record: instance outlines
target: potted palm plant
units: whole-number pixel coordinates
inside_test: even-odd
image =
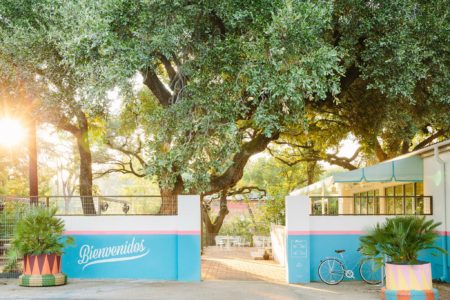
[[[50,208],[34,207],[26,212],[16,225],[13,239],[11,243],[10,256],[14,259],[23,258],[23,273],[19,278],[20,285],[27,286],[46,286],[61,285],[66,283],[67,279],[66,275],[61,272],[61,256],[65,246],[73,244],[73,237],[68,237],[63,235],[64,229],[64,222],[55,216],[57,208]]]
[[[382,225],[378,224],[366,235],[360,238],[362,254],[376,259],[381,265],[384,257],[389,257],[389,261],[385,264],[386,272],[386,289],[397,291],[425,290],[432,291],[431,263],[419,261],[419,255],[422,250],[436,250],[445,254],[445,250],[435,244],[439,234],[435,230],[441,223],[436,223],[432,220],[426,220],[425,217],[407,216],[401,216],[388,219]]]

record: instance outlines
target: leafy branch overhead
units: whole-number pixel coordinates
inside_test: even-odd
[[[86,0],[53,2],[49,0],[20,3],[8,0],[0,3],[0,75],[11,80],[9,70],[21,70],[24,77],[41,85],[44,108],[49,108],[51,103],[80,108],[88,121],[97,116],[104,116],[108,145],[121,152],[125,159],[104,160],[113,164],[108,172],[130,173],[156,178],[163,195],[190,193],[214,194],[237,186],[250,157],[269,148],[275,156],[289,164],[302,160],[312,164],[323,159],[352,170],[365,157],[362,163],[390,158],[447,137],[450,133],[450,113],[448,53],[448,31],[442,20],[447,20],[447,1],[440,0],[424,3],[412,0],[386,1],[357,1],[353,0],[319,1],[268,0],[250,1],[127,1],[123,0],[97,1]],[[329,152],[350,136],[360,143],[361,149],[353,157],[345,158]],[[122,103],[119,116],[111,114],[109,92],[116,90]],[[87,126],[83,119],[79,125]]]

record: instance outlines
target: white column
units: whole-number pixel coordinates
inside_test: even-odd
[[[310,282],[310,232],[309,212],[310,200],[308,196],[288,196],[286,199],[286,222],[287,240],[286,244],[287,258],[287,267],[286,274],[288,283],[305,283]]]

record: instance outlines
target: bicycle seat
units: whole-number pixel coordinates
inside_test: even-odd
[[[339,254],[340,253],[342,253],[346,251],[347,250],[335,250],[335,252]]]

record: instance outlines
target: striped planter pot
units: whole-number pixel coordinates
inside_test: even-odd
[[[382,288],[381,295],[381,299],[384,300],[439,300],[439,297],[438,290],[436,289],[420,291],[415,291],[413,290],[409,291],[405,291],[387,290],[384,288]]]
[[[417,291],[432,290],[432,281],[431,264],[427,263],[414,265],[405,265],[386,263],[386,290],[402,291],[413,290]]]
[[[39,255],[25,255],[23,265],[23,275],[48,275],[57,274],[61,273],[61,256],[56,254],[43,254]]]
[[[19,276],[19,285],[27,287],[41,287],[54,286],[63,285],[67,283],[67,276],[63,273],[57,273],[59,274],[39,275],[23,275]]]

